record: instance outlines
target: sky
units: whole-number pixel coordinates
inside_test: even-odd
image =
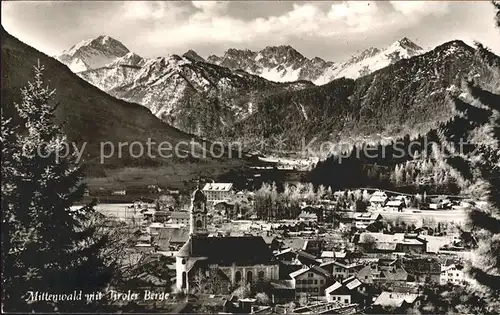
[[[370,47],[383,48],[406,36],[427,50],[447,41],[458,39],[471,43],[476,39],[500,55],[500,30],[494,27],[494,11],[489,1],[324,1],[309,2],[289,1],[185,1],[178,2],[142,1],[35,1],[1,1],[2,26],[11,34],[26,43],[49,55],[58,55],[65,49],[83,40],[94,38],[100,35],[108,35],[120,41],[132,51],[146,58],[183,53],[192,48],[204,58],[212,54],[221,55],[229,48],[260,50],[267,46],[290,45],[309,58],[317,56],[330,61],[344,61],[354,54]]]

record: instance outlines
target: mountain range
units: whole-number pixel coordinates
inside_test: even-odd
[[[238,69],[261,76],[271,81],[280,82],[288,82],[302,80],[307,80],[319,85],[327,83],[337,78],[345,77],[354,79],[387,66],[401,59],[415,56],[425,51],[406,37],[383,49],[371,47],[351,57],[347,62],[341,63],[326,61],[318,57],[311,59],[307,58],[290,46],[272,46],[256,52],[248,50],[229,49],[223,56],[212,55],[207,58],[208,62],[226,67],[234,70]]]
[[[247,143],[279,137],[288,139],[291,150],[296,150],[302,137],[339,142],[358,140],[369,141],[425,132],[437,122],[448,118],[452,114],[447,98],[448,89],[459,86],[465,76],[480,73],[484,65],[474,57],[475,49],[460,41],[448,42],[426,52],[406,37],[383,49],[370,48],[354,56],[344,63],[336,63],[318,58],[308,59],[290,46],[272,46],[259,51],[229,49],[222,57],[210,56],[206,60],[191,49],[182,56],[172,55],[147,59],[137,56],[118,44],[115,49],[108,46],[116,40],[104,40],[107,36],[101,36],[96,39],[82,42],[69,49],[73,54],[72,59],[67,52],[57,58],[70,67],[75,64],[96,65],[107,56],[109,63],[104,66],[77,72],[80,77],[117,98],[143,105],[159,118],[181,130],[211,139],[242,139]],[[96,54],[96,45],[103,45],[102,53]]]
[[[193,136],[162,122],[143,106],[117,99],[90,84],[76,75],[57,60],[48,56],[25,44],[9,34],[2,27],[1,32],[2,38],[1,47],[2,51],[1,66],[2,75],[1,90],[2,111],[5,118],[19,120],[13,104],[21,102],[21,88],[34,78],[33,66],[39,63],[45,67],[44,75],[46,82],[56,91],[54,102],[59,104],[56,112],[57,120],[64,123],[63,128],[70,141],[76,142],[79,147],[86,143],[83,163],[89,177],[101,178],[113,177],[99,182],[99,186],[129,180],[140,182],[149,168],[155,168],[154,173],[148,179],[150,184],[162,183],[171,184],[175,182],[177,186],[185,180],[199,176],[205,172],[214,175],[245,165],[242,160],[224,158],[217,159],[203,153],[206,149],[196,146],[192,151],[186,152],[186,158],[160,158],[156,147],[152,145],[152,153],[157,158],[151,158],[145,154],[140,158],[134,158],[126,146],[120,157],[117,151],[104,164],[100,163],[101,145],[110,142],[115,145],[115,150],[119,143],[131,143],[137,141],[144,144],[150,139],[156,143],[167,142],[173,146],[182,142],[189,143]],[[108,52],[112,51],[124,53],[123,59],[133,61],[135,57],[122,48],[111,47],[112,39],[100,36],[98,43],[90,42],[88,51],[97,52],[96,46],[102,45],[110,48]],[[95,66],[104,61],[105,57],[89,60],[89,54],[83,52],[75,46],[69,51],[75,51],[82,64],[89,66]]]
[[[253,74],[274,82],[290,82],[302,80],[310,81],[317,85],[325,84],[337,78],[345,77],[354,79],[387,66],[401,59],[409,58],[424,53],[423,49],[406,37],[383,49],[371,47],[353,56],[345,62],[326,61],[318,57],[309,59],[289,45],[269,46],[259,51],[236,49],[230,49],[222,56],[211,55],[206,60],[191,49],[182,56],[193,62],[205,62],[234,70],[242,70],[249,74]],[[119,41],[108,36],[102,35],[94,39],[84,40],[64,51],[57,58],[75,72],[79,72],[109,66],[126,65],[143,66],[146,60],[131,52]]]

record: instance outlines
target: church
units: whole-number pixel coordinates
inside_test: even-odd
[[[176,254],[176,285],[178,290],[186,293],[195,291],[216,294],[228,293],[237,286],[248,283],[253,284],[263,281],[279,280],[279,266],[273,255],[271,250],[262,237],[258,236],[230,237],[210,237],[207,228],[207,198],[199,186],[192,195],[189,220],[190,228],[190,235],[188,240]]]

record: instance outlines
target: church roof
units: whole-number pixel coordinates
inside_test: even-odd
[[[192,197],[193,201],[195,202],[199,201],[206,202],[206,197],[204,193],[198,188],[193,192]]]
[[[210,263],[225,265],[234,264],[239,265],[270,264],[273,260],[272,252],[262,237],[258,236],[230,237],[195,237],[190,238],[177,253],[177,257],[206,257]]]

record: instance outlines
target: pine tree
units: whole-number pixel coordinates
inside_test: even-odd
[[[54,123],[56,107],[51,104],[55,91],[45,86],[43,79],[43,66],[37,65],[35,69],[35,79],[22,89],[22,102],[16,105],[17,113],[24,123],[24,132],[15,134],[10,122],[2,120],[2,152],[6,157],[2,159],[2,265],[4,309],[8,311],[85,311],[86,301],[40,301],[29,304],[24,300],[29,297],[28,291],[48,292],[58,294],[82,290],[88,293],[97,291],[107,284],[112,274],[111,266],[106,265],[105,259],[100,253],[106,242],[106,238],[97,236],[93,225],[89,223],[93,215],[93,203],[73,211],[71,207],[82,198],[86,187],[82,182],[82,170],[76,162],[76,156],[73,150],[66,151],[66,139],[60,127]],[[66,152],[67,157],[57,156]]]
[[[13,180],[15,173],[15,162],[13,158],[15,152],[13,144],[16,142],[16,131],[11,119],[5,119],[2,110],[1,117],[1,133],[0,140],[2,152],[1,163],[1,185],[2,197],[1,201],[2,217],[2,260],[1,273],[3,281],[2,286],[2,300],[6,299],[10,296],[9,292],[11,292],[10,288],[14,283],[12,275],[21,273],[23,268],[22,263],[16,264],[6,264],[6,259],[12,259],[13,262],[17,257],[16,252],[10,251],[12,239],[16,239],[15,231],[17,231],[15,222],[13,219],[13,210],[8,205],[9,200],[6,196],[12,195],[15,191],[15,187],[13,184]],[[5,253],[11,253],[11,257],[7,258]]]
[[[479,247],[470,263],[469,272],[481,287],[479,291],[489,303],[491,311],[498,310],[500,291],[500,148],[500,86],[493,84],[487,87],[483,87],[473,79],[464,83],[464,93],[452,97],[457,114],[454,118],[440,128],[438,135],[441,146],[441,151],[446,156],[445,161],[450,167],[454,175],[464,189],[469,188],[469,192],[479,198],[488,200],[486,208],[474,208],[469,212],[468,217],[475,234],[479,241]],[[491,73],[485,75],[498,78],[500,72],[500,59],[482,46],[478,44],[476,57],[488,64]],[[461,140],[466,142],[465,146],[459,144]]]

